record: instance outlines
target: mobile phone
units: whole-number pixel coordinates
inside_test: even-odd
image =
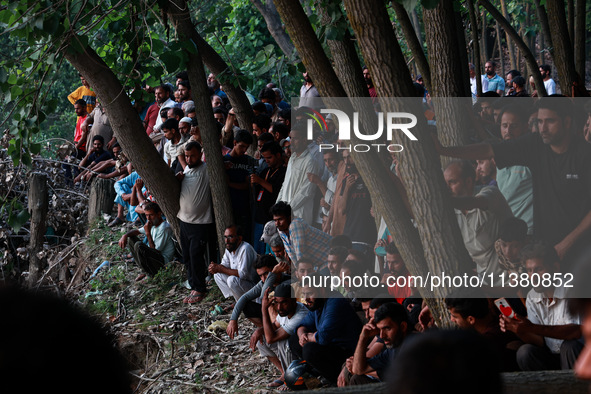
[[[517,316],[516,315],[513,309],[504,297],[497,299],[494,302],[494,303],[503,315],[511,319],[515,318]]]

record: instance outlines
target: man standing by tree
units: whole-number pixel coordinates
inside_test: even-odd
[[[490,60],[485,63],[485,73],[482,77],[482,85],[483,93],[490,91],[495,92],[499,94],[499,96],[503,96],[505,91],[505,82],[503,78],[496,74],[496,64],[494,61]]]
[[[497,275],[504,271],[498,261],[494,246],[495,242],[498,238],[501,223],[506,219],[513,216],[505,199],[498,189],[492,186],[485,186],[478,194],[474,195],[475,170],[468,161],[453,161],[445,168],[444,175],[452,196],[452,204],[455,209],[456,215],[465,246],[476,265],[476,269],[479,276],[484,279],[484,283],[489,284],[496,283],[500,280]],[[493,275],[492,279],[489,275]]]
[[[87,118],[83,122],[81,125],[81,130],[87,134],[87,145],[86,147],[87,151],[91,149],[92,141],[94,136],[99,135],[101,136],[107,144],[105,148],[110,149],[116,143],[116,139],[105,109],[100,102],[99,102],[92,112],[88,114]]]
[[[79,75],[82,83],[83,84],[68,96],[68,100],[74,105],[77,101],[81,99],[86,103],[87,107],[87,113],[92,112],[96,104],[96,94],[90,87],[88,83],[84,77],[80,73]]]
[[[300,90],[300,98],[299,107],[308,107],[316,109],[320,108],[322,104],[319,93],[313,82],[311,77],[309,76],[308,72],[303,72],[304,83]]]
[[[192,290],[190,295],[183,300],[184,303],[196,303],[202,301],[207,291],[206,284],[207,268],[204,257],[207,242],[208,232],[212,230],[213,217],[209,177],[207,173],[206,164],[201,161],[202,153],[201,145],[194,140],[185,144],[185,160],[187,164],[184,171],[177,174],[177,178],[181,181],[180,208],[177,216],[180,222],[181,244],[184,262],[187,269],[188,280]]]
[[[548,95],[556,94],[556,84],[554,80],[550,77],[551,73],[551,66],[547,64],[544,64],[540,66],[539,70],[542,76],[544,82],[544,86]]]
[[[170,98],[170,90],[169,86],[165,85],[161,85],[156,87],[154,91],[155,97],[155,101],[148,109],[146,115],[144,119],[144,126],[148,135],[154,132],[154,127],[161,124],[162,121],[159,115],[161,109],[167,107],[171,108],[175,106],[175,104]]]
[[[308,173],[323,176],[324,170],[323,159],[315,143],[307,141],[305,137],[305,124],[295,124],[291,131],[291,143],[292,155],[289,161],[284,182],[278,197],[276,201],[285,201],[290,204],[294,216],[303,219],[307,224],[312,225],[315,219],[314,215],[315,197],[317,188],[315,184],[310,181]]]

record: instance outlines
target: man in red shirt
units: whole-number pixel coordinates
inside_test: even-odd
[[[147,133],[149,135],[154,131],[154,127],[159,119],[159,114],[161,109],[167,107],[174,108],[174,102],[169,102],[170,93],[170,89],[165,85],[161,85],[156,87],[154,92],[155,96],[155,102],[148,109],[146,113],[144,120],[144,126]]]

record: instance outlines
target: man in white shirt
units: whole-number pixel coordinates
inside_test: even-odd
[[[190,295],[183,300],[184,303],[193,303],[200,302],[204,297],[207,291],[206,286],[207,267],[204,257],[207,242],[208,232],[213,231],[213,220],[211,196],[206,164],[201,161],[202,151],[201,145],[195,141],[190,141],[185,145],[184,152],[187,165],[183,172],[178,172],[177,177],[181,182],[180,208],[177,217],[179,218],[181,238],[181,245],[183,252],[183,259],[187,269],[188,280],[192,290]]]
[[[322,177],[324,173],[324,169],[323,156],[315,143],[306,140],[305,127],[303,124],[296,124],[290,133],[292,154],[289,161],[283,184],[276,201],[284,201],[290,204],[294,216],[301,218],[309,225],[313,225],[315,222],[314,210],[315,206],[315,199],[317,188],[315,184],[311,182],[309,174],[317,175],[318,177]]]
[[[230,225],[225,230],[224,237],[226,245],[226,249],[221,264],[211,262],[208,268],[209,273],[213,275],[218,286],[225,298],[233,296],[237,302],[242,295],[252,288],[260,280],[254,267],[255,262],[257,258],[257,254],[252,246],[243,240],[240,227],[235,225]]]
[[[542,76],[547,94],[548,95],[556,94],[556,84],[554,80],[550,77],[551,73],[551,66],[547,64],[544,64],[540,66],[539,70]]]
[[[515,333],[525,344],[520,347],[517,352],[517,362],[520,368],[525,371],[534,370],[572,369],[583,347],[580,317],[571,315],[568,308],[565,287],[554,287],[556,280],[555,273],[559,273],[559,258],[553,246],[537,243],[525,246],[521,253],[524,264],[532,284],[537,285],[531,289],[527,295],[526,305],[528,313],[527,318],[521,316],[511,319],[501,315],[500,320],[500,326],[503,331],[508,330]],[[552,280],[543,281],[546,276]]]

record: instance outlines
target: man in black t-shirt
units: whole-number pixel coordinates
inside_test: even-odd
[[[261,149],[261,155],[268,166],[259,174],[250,174],[250,181],[253,187],[255,200],[254,203],[254,219],[255,223],[254,230],[254,249],[261,255],[266,254],[266,244],[260,240],[265,224],[269,221],[273,219],[270,213],[270,208],[274,205],[284,180],[286,171],[286,167],[283,166],[282,153],[282,149],[277,142],[272,141],[264,144]]]
[[[243,229],[244,233],[243,239],[247,242],[252,244],[251,219],[250,199],[249,186],[249,176],[254,173],[255,167],[255,159],[245,154],[253,140],[252,136],[247,130],[240,130],[236,135],[234,141],[234,147],[231,152],[224,156],[224,161],[228,178],[229,189],[233,212],[237,224]]]
[[[536,104],[539,133],[529,133],[518,138],[493,144],[484,143],[460,147],[442,147],[436,140],[436,146],[440,154],[471,160],[493,156],[498,168],[516,165],[526,166],[531,170],[533,182],[535,237],[553,245],[562,261],[568,268],[580,253],[582,247],[589,242],[591,225],[591,146],[573,131],[572,103],[569,99],[552,97],[540,99]]]

